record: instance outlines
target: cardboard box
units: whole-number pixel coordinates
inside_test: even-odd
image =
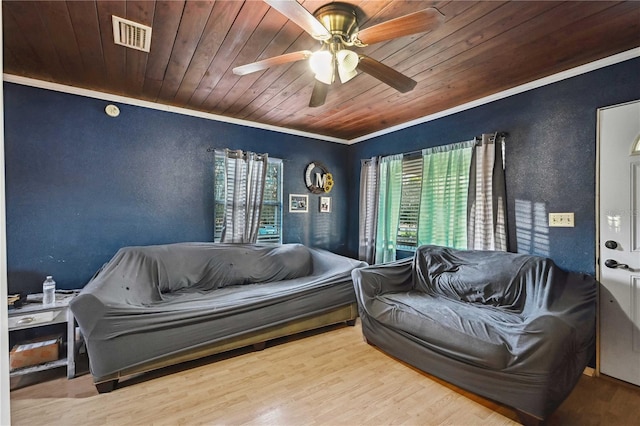
[[[56,361],[59,356],[59,343],[60,339],[49,339],[47,340],[39,341],[15,345],[10,352],[10,369],[13,370],[20,368],[41,364],[52,361]]]

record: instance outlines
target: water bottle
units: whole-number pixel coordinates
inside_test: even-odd
[[[55,305],[55,294],[56,284],[52,276],[47,276],[45,281],[43,283],[43,305]]]

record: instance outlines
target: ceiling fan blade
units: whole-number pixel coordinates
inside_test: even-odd
[[[434,8],[428,8],[423,10],[400,17],[360,30],[355,37],[363,44],[373,44],[391,39],[428,31],[433,30],[440,26],[444,20],[444,15]]]
[[[323,105],[325,102],[328,91],[330,86],[315,79],[315,83],[309,105],[309,107],[317,107]]]
[[[307,59],[313,52],[306,50],[295,52],[281,55],[233,68],[233,73],[237,75],[244,75],[265,69],[274,66]]]
[[[331,34],[324,26],[321,22],[317,20],[314,16],[295,0],[264,0],[269,6],[275,9],[285,16],[290,20],[295,23],[308,33],[314,38],[320,40],[327,40],[331,38]]]
[[[403,74],[380,62],[364,55],[360,55],[359,61],[357,69],[372,76],[402,93],[410,92],[416,86],[417,82]]]

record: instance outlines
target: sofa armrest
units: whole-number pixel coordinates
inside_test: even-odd
[[[403,292],[413,289],[412,271],[413,259],[409,258],[385,264],[368,266],[363,268],[357,268],[352,271],[352,278],[356,297],[362,307],[369,301],[381,294],[395,292]]]
[[[92,294],[81,293],[70,301],[70,308],[82,332],[82,336],[91,336],[96,325],[103,317],[106,310],[104,304]]]
[[[581,331],[581,329],[595,329],[595,323],[588,323],[578,328],[567,322],[560,316],[542,312],[539,316],[529,318],[518,341],[518,352],[515,357],[516,365],[512,366],[517,370],[545,372],[545,391],[553,401],[560,401],[564,400],[579,378],[593,353],[595,342],[595,333]]]

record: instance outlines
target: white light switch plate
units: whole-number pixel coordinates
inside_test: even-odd
[[[574,213],[572,212],[570,213],[549,213],[549,227],[574,227]]]

